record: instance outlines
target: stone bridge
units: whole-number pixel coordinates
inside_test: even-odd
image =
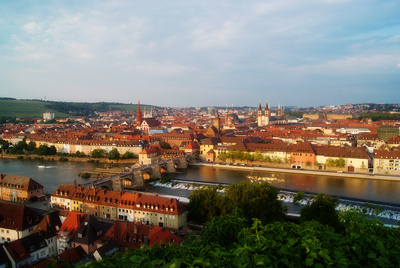
[[[188,161],[192,160],[191,156],[189,155],[185,157],[181,157],[159,161],[158,163],[140,167],[124,172],[117,174],[107,178],[102,178],[96,181],[91,182],[84,185],[84,186],[89,187],[101,188],[116,191],[122,191],[125,189],[141,189],[145,187],[145,181],[152,179],[157,179],[161,178],[163,173],[172,173],[176,172],[176,169],[187,168],[188,166]]]

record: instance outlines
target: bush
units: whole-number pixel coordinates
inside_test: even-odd
[[[59,162],[67,162],[68,160],[68,158],[64,157],[60,157],[59,160]]]
[[[87,179],[91,177],[91,174],[87,172],[83,172],[79,174],[80,177],[84,179]]]

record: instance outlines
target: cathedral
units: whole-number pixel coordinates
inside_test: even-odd
[[[257,115],[257,123],[259,127],[266,126],[271,124],[284,123],[284,110],[279,103],[277,114],[277,116],[272,116],[271,109],[271,108],[267,102],[266,107],[264,113],[264,115],[261,106],[261,102],[260,102]]]

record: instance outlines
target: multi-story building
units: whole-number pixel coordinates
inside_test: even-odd
[[[29,235],[33,233],[37,226],[42,220],[43,216],[38,213],[30,208],[24,205],[20,204],[9,203],[0,201],[0,243],[8,242],[20,239]]]
[[[375,150],[374,152],[374,156],[373,163],[374,172],[380,174],[385,174],[400,175],[400,151]]]
[[[87,187],[75,186],[69,187],[65,185],[61,185],[51,196],[52,206],[64,209],[70,211],[80,211],[103,218],[108,219],[118,220],[138,221],[147,224],[151,224],[159,226],[177,229],[187,225],[187,210],[177,199],[173,198],[162,197],[157,195],[130,193],[124,193],[113,191],[95,189]],[[67,192],[72,193],[65,196]],[[70,199],[65,199],[69,195]]]
[[[387,142],[392,138],[394,137],[398,137],[399,135],[399,127],[391,126],[382,126],[377,129],[377,135],[379,139],[384,141]]]
[[[39,198],[44,197],[43,192],[43,186],[39,183],[29,177],[25,177],[5,174],[0,174],[0,199],[7,201],[21,202],[25,202],[31,200],[35,198]]]
[[[34,264],[49,257],[48,252],[48,246],[45,239],[43,232],[38,232],[6,244],[4,246],[5,251],[9,259],[10,259],[12,268],[26,267]]]
[[[72,204],[71,200],[75,192],[77,187],[76,185],[72,185],[62,184],[57,189],[51,196],[51,204],[53,208],[56,208],[69,211],[72,210]]]

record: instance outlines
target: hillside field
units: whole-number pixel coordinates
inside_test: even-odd
[[[0,118],[19,118],[23,119],[28,118],[41,118],[45,112],[53,112],[56,118],[63,118],[73,116],[93,116],[95,111],[101,112],[118,110],[121,111],[128,111],[133,112],[137,111],[137,104],[109,103],[103,102],[95,103],[73,102],[58,102],[50,101],[28,100],[5,99],[0,98]],[[151,106],[141,104],[142,110],[149,110]],[[156,109],[161,109],[158,107],[153,107]]]
[[[31,100],[8,100],[0,99],[0,117],[4,117],[27,118],[41,118],[43,115],[43,113],[51,111],[50,109],[46,108],[46,102]],[[70,115],[62,113],[58,113],[54,111],[56,117],[67,117]]]

